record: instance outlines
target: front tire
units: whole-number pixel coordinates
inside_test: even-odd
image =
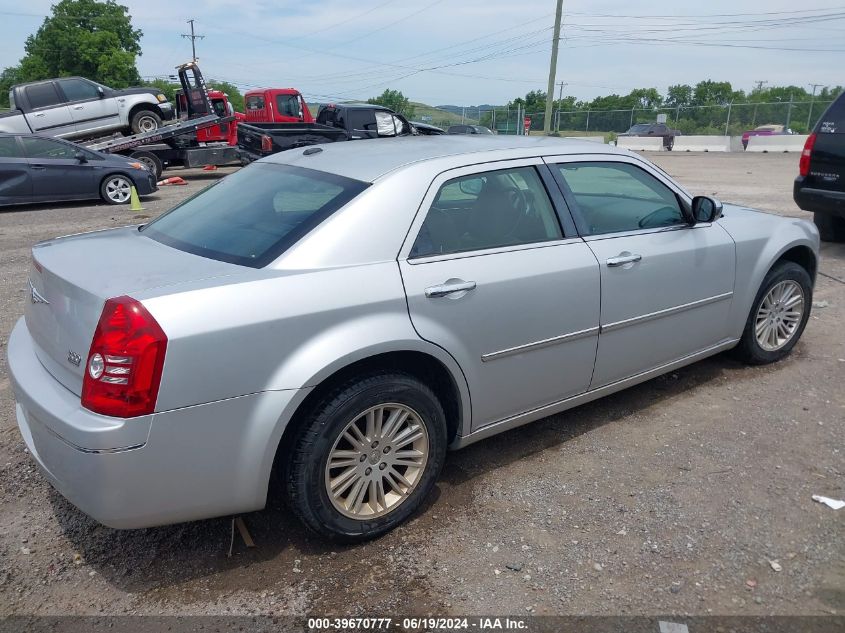
[[[150,110],[140,110],[131,117],[130,126],[133,134],[137,134],[155,131],[161,126],[162,122],[161,117],[156,113]]]
[[[101,197],[106,203],[115,205],[120,204],[127,204],[130,200],[133,183],[129,177],[122,174],[114,174],[105,178],[101,184],[100,191]]]
[[[739,359],[749,364],[766,364],[778,361],[787,356],[800,338],[808,320],[812,303],[812,281],[808,272],[801,266],[793,262],[781,262],[773,267],[767,274],[756,296],[740,341],[734,352]]]
[[[349,542],[368,540],[393,529],[413,514],[429,494],[444,463],[447,442],[445,416],[442,405],[428,386],[408,374],[390,372],[372,374],[347,381],[325,396],[305,419],[294,440],[284,465],[283,476],[290,507],[308,528],[324,537]]]

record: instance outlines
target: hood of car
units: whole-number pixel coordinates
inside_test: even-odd
[[[153,88],[134,87],[130,88],[115,90],[114,91],[115,96],[125,96],[143,94],[148,94],[154,97],[158,94],[162,94],[161,90]]]

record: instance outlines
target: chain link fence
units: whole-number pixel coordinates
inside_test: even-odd
[[[654,123],[660,114],[666,115],[666,124],[686,135],[694,134],[735,136],[761,125],[782,125],[787,130],[800,134],[808,133],[818,118],[831,102],[816,100],[798,102],[732,103],[724,105],[599,110],[585,109],[566,111],[553,111],[551,130],[562,135],[604,135],[609,136],[626,131],[636,123]],[[543,133],[545,112],[526,112],[515,107],[481,111],[477,120],[465,119],[467,124],[480,124],[495,130],[500,134],[522,134],[525,119],[530,119],[530,133]],[[456,120],[446,121],[441,125],[432,119],[432,124],[444,127],[456,124]]]

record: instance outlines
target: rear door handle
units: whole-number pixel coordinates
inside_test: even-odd
[[[466,282],[460,281],[458,282],[447,282],[443,284],[432,286],[425,289],[425,295],[429,298],[434,298],[447,296],[454,293],[471,291],[476,288],[476,281],[468,281]]]
[[[73,109],[77,110],[81,110],[85,108],[84,107],[83,105],[76,105],[78,106],[73,106]]]
[[[46,166],[42,164],[31,164],[31,167],[34,169],[42,170],[46,168]]]
[[[639,262],[643,257],[639,254],[620,254],[620,255],[607,259],[606,262],[608,267],[618,267],[626,264]]]

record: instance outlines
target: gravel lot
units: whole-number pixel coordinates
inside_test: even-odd
[[[5,357],[6,340],[24,305],[29,248],[36,241],[57,235],[125,224],[156,215],[231,169],[215,172],[183,172],[189,186],[164,188],[145,201],[142,215],[102,204],[43,206],[0,211],[0,585],[0,614],[397,614],[767,614],[824,614],[845,612],[845,510],[837,512],[811,500],[812,493],[845,499],[845,332],[845,245],[824,244],[815,300],[827,305],[814,310],[804,336],[790,358],[774,366],[749,369],[721,355],[604,399],[450,454],[436,491],[424,511],[406,525],[373,543],[347,548],[329,545],[307,535],[278,503],[244,518],[258,547],[248,550],[237,536],[229,559],[231,518],[137,531],[116,531],[98,525],[55,494],[34,466],[17,431]],[[694,193],[706,193],[785,215],[809,217],[792,204],[791,190],[798,154],[662,154],[648,155]]]

